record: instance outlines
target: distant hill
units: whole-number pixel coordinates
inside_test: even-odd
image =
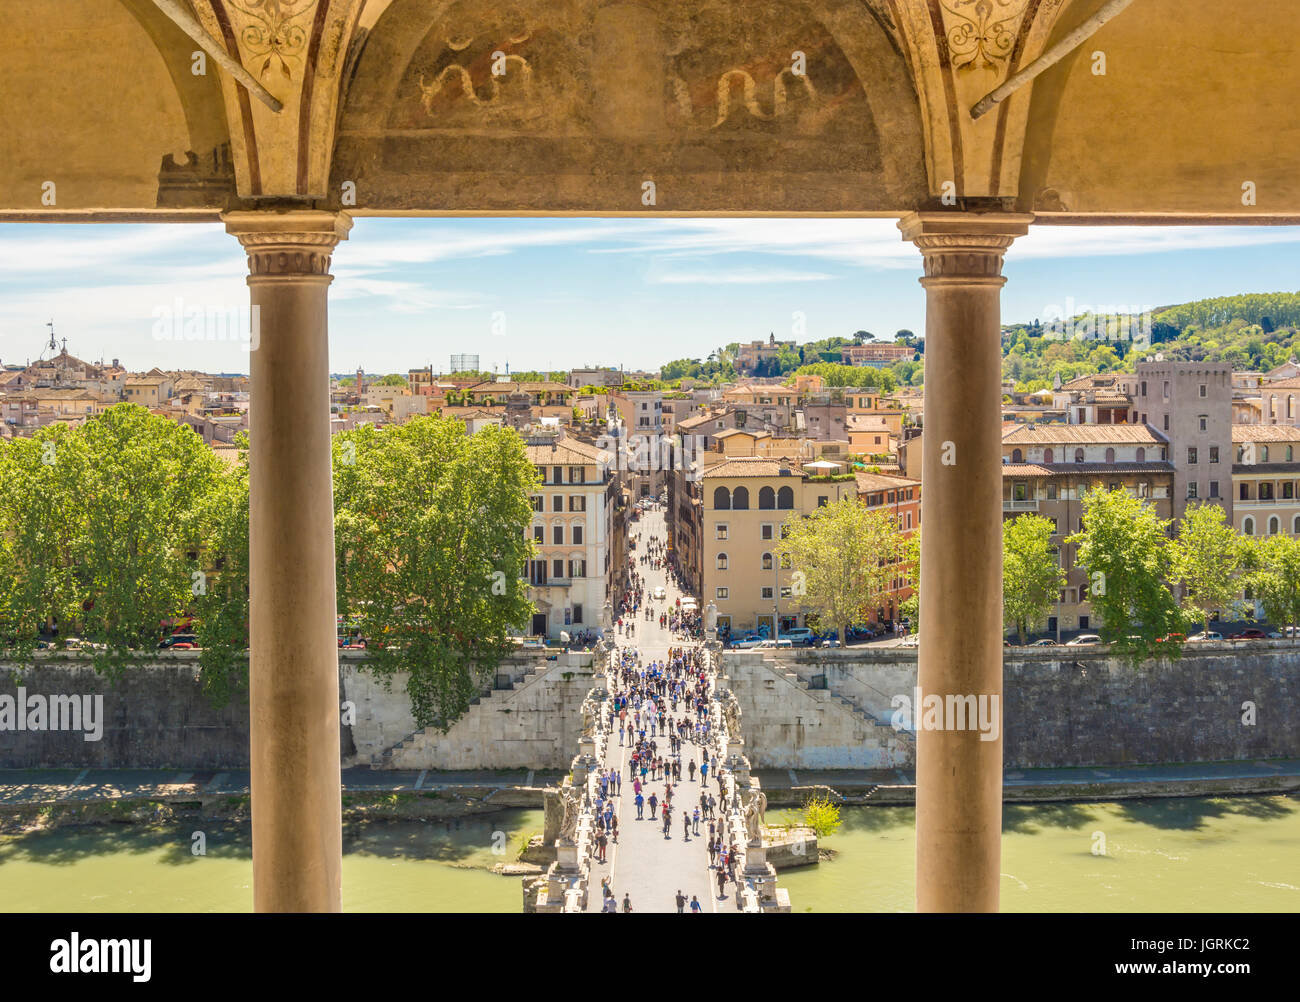
[[[1296,331],[1300,330],[1300,293],[1276,292],[1243,294],[1194,301],[1153,310],[1148,317],[1080,315],[1066,320],[1003,325],[1003,378],[1016,382],[1017,388],[1032,391],[1050,386],[1058,374],[1062,381],[1082,375],[1108,371],[1133,371],[1136,362],[1158,350],[1168,360],[1199,361],[1226,361],[1239,371],[1269,371],[1300,352]]]

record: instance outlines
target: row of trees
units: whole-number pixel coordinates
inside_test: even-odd
[[[1077,547],[1077,563],[1087,574],[1087,598],[1100,624],[1099,635],[1135,660],[1178,653],[1178,644],[1162,638],[1208,628],[1212,612],[1252,614],[1256,599],[1270,622],[1281,625],[1300,623],[1300,539],[1285,535],[1243,537],[1225,523],[1224,509],[1214,504],[1189,505],[1175,535],[1170,533],[1171,520],[1158,518],[1152,505],[1123,491],[1094,488],[1083,497],[1083,529],[1066,540]],[[841,631],[870,617],[900,577],[919,588],[920,531],[904,537],[887,513],[866,508],[856,498],[846,497],[807,516],[792,515],[783,528],[782,562],[792,570],[792,592],[798,603],[819,621]],[[1023,644],[1054,610],[1066,581],[1049,519],[1026,513],[1003,523],[1003,592],[1005,625]],[[899,611],[916,622],[920,604],[914,594]]]
[[[78,636],[98,646],[93,654],[96,669],[114,676],[132,667],[178,622],[192,617],[201,647],[200,668],[204,688],[219,704],[246,687],[248,622],[248,457],[246,440],[233,467],[220,459],[188,428],[123,403],[74,429],[59,425],[40,430],[34,437],[0,442],[0,641],[29,657],[40,635]],[[526,535],[536,474],[515,431],[492,427],[466,437],[462,423],[431,416],[380,429],[367,425],[334,438],[334,495],[339,614],[372,643],[367,668],[387,678],[406,671],[413,714],[422,726],[456,720],[500,661],[510,632],[526,626],[531,612],[524,572],[533,547]]]

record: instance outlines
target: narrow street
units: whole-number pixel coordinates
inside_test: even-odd
[[[628,772],[629,744],[615,735],[610,740],[600,768],[617,770],[623,777],[622,795],[614,797],[619,825],[619,842],[609,844],[606,863],[593,860],[588,911],[599,912],[602,904],[601,881],[607,878],[621,909],[624,895],[629,895],[633,912],[675,912],[677,892],[684,894],[688,914],[692,896],[697,898],[704,912],[735,911],[735,885],[727,884],[725,897],[719,898],[714,870],[710,868],[708,850],[708,823],[702,815],[698,835],[685,836],[681,817],[698,806],[702,790],[722,799],[722,794],[711,772],[706,787],[698,771],[692,781],[687,766],[702,764],[701,746],[684,739],[680,756],[670,755],[668,736],[660,730],[656,736],[660,756],[682,761],[681,783],[673,783],[672,820],[668,835],[664,834],[659,810],[652,821],[647,803],[642,820],[637,820],[632,780]],[[631,618],[635,625],[634,636],[616,635],[618,664],[629,649],[639,656],[643,667],[667,661],[670,647],[694,649],[701,645],[680,639],[658,624],[658,614],[674,609],[679,598],[687,598],[662,569],[640,561],[652,539],[662,543],[666,538],[663,512],[656,508],[645,513],[630,532],[637,545],[631,552],[637,573],[643,578],[647,604],[654,610],[654,621],[644,620],[645,604]],[[666,789],[663,777],[658,780],[647,780],[641,791],[647,802],[652,793],[661,803]],[[675,721],[695,714],[680,702],[678,711],[668,716]],[[662,600],[652,599],[655,588],[662,586],[667,596]],[[715,693],[712,674],[706,678],[710,697]]]

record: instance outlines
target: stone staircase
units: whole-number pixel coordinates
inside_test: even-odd
[[[808,693],[813,699],[824,698],[832,700],[858,720],[863,727],[864,734],[874,734],[878,737],[891,736],[898,736],[914,745],[916,737],[911,731],[896,729],[891,722],[884,722],[863,708],[854,700],[828,689],[813,688],[810,682],[797,672],[786,671],[782,673],[787,682]]]

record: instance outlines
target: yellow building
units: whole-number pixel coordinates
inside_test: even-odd
[[[702,602],[717,605],[719,627],[734,634],[764,626],[771,632],[774,613],[779,615],[781,631],[804,625],[803,609],[791,594],[791,569],[780,567],[777,551],[782,523],[794,512],[806,515],[816,508],[858,494],[856,479],[849,474],[833,480],[812,478],[796,463],[784,458],[739,457],[726,459],[702,471]]]

